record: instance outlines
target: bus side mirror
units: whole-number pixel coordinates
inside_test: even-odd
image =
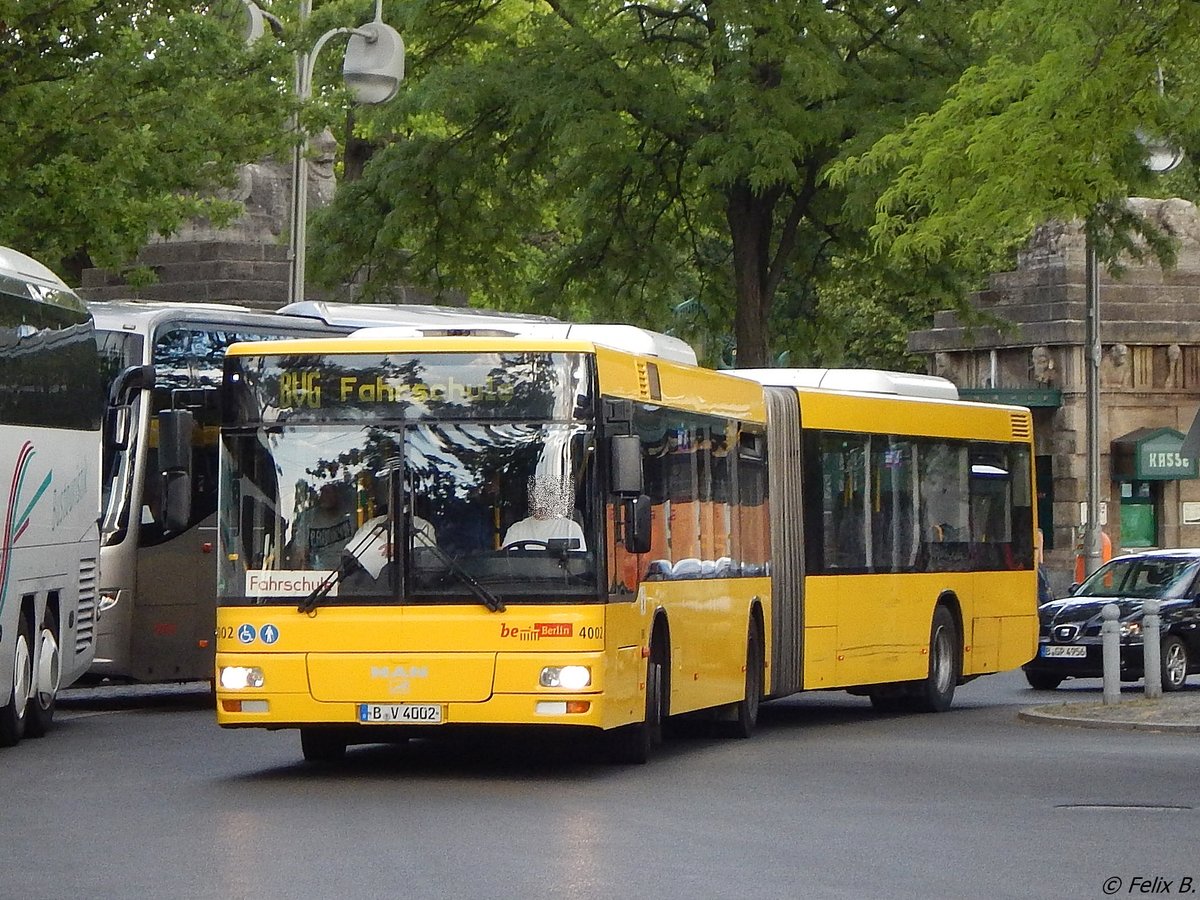
[[[187,528],[191,517],[192,477],[192,438],[194,427],[194,416],[189,410],[167,410],[159,413],[159,465],[162,479],[163,529],[170,533],[179,533]]]
[[[140,392],[153,387],[156,375],[154,365],[128,366],[115,377],[110,388],[105,426],[106,438],[106,447],[111,450],[124,450],[128,448],[133,414],[133,406]]]
[[[614,493],[627,497],[641,494],[643,490],[643,470],[641,440],[637,435],[615,435],[610,438],[610,489]]]
[[[650,497],[644,494],[625,500],[625,524],[624,545],[627,552],[635,554],[643,554],[649,552],[651,548],[652,505]]]
[[[131,403],[138,392],[149,389],[155,384],[156,372],[154,365],[139,365],[125,368],[113,379],[108,400],[110,406],[118,406]]]

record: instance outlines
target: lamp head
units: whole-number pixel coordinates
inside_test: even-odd
[[[357,102],[365,104],[378,104],[386,102],[395,96],[404,77],[405,46],[402,38],[394,28],[380,21],[375,21],[360,27],[349,39],[343,69],[343,77],[347,87]]]
[[[1160,174],[1172,171],[1183,161],[1184,153],[1181,148],[1167,140],[1152,136],[1138,128],[1135,134],[1145,153],[1144,160],[1145,164],[1150,171]]]

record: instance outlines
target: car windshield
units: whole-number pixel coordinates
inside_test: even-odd
[[[1098,570],[1081,585],[1074,597],[1122,597],[1152,599],[1170,599],[1186,596],[1200,566],[1200,560],[1176,557],[1142,557],[1132,556],[1113,560]]]

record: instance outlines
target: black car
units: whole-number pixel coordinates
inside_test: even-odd
[[[1143,651],[1142,602],[1147,599],[1160,600],[1162,689],[1173,692],[1183,688],[1187,675],[1200,669],[1200,549],[1175,549],[1132,554],[1115,558],[1092,574],[1082,585],[1073,586],[1070,596],[1046,602],[1039,606],[1039,639],[1037,656],[1023,667],[1028,681],[1034,689],[1053,690],[1066,678],[1103,677],[1101,630],[1103,606],[1111,602],[1120,608],[1120,679],[1137,680],[1144,675]]]

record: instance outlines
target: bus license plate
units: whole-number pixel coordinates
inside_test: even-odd
[[[1084,646],[1070,646],[1044,645],[1041,650],[1042,657],[1047,658],[1086,658],[1088,649]]]
[[[375,704],[361,703],[358,707],[358,720],[360,724],[441,724],[443,720],[443,706],[435,704]]]

